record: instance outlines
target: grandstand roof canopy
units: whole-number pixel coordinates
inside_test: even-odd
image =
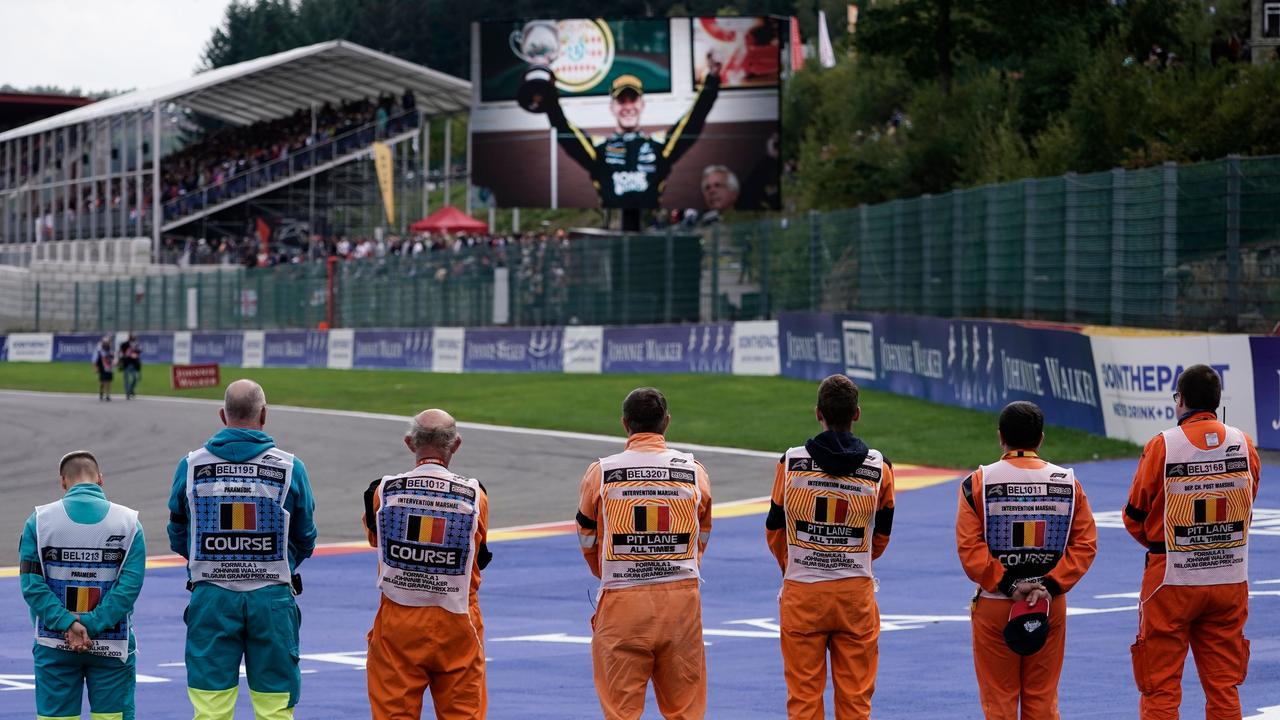
[[[202,72],[190,78],[149,89],[129,92],[1,133],[0,142],[149,108],[156,103],[175,103],[233,124],[244,125],[288,115],[313,103],[340,102],[391,93],[398,97],[408,88],[414,91],[417,107],[428,115],[453,113],[470,107],[471,87],[468,81],[343,40],[333,40]]]

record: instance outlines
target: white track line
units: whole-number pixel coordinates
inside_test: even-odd
[[[616,445],[626,439],[620,436],[498,425],[484,423],[458,422],[458,428],[562,439],[590,441]],[[268,404],[269,410],[405,423],[412,417],[392,414]],[[684,443],[674,443],[681,449],[703,452],[775,459],[780,457],[780,453],[740,448]],[[44,392],[12,390],[0,390],[0,395],[10,395],[30,397],[57,397],[77,399],[87,399],[95,396],[90,393]],[[222,401],[207,399],[148,396],[139,396],[139,399],[148,401],[221,407]]]

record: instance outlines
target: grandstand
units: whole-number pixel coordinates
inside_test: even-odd
[[[469,82],[344,41],[334,40],[208,71],[181,81],[88,104],[0,133],[0,319],[11,325],[40,313],[72,323],[79,297],[71,283],[176,272],[173,263],[193,258],[192,246],[242,241],[264,222],[290,231],[299,246],[314,231],[350,222],[357,207],[367,232],[377,196],[369,160],[371,143],[381,140],[391,146],[402,168],[423,168],[415,180],[425,183],[429,161],[430,121],[466,110],[471,98]],[[449,168],[449,124],[445,123],[445,168]],[[443,176],[447,195],[451,175]]]
[[[345,41],[334,40],[204,72],[179,82],[120,95],[0,133],[0,242],[11,262],[31,260],[30,250],[13,252],[46,240],[93,240],[150,237],[152,259],[159,259],[164,235],[188,231],[193,223],[242,222],[249,203],[285,199],[284,208],[297,208],[301,181],[320,180],[306,183],[306,222],[311,225],[334,197],[333,173],[368,155],[370,143],[379,139],[397,148],[425,129],[430,118],[461,112],[470,102],[470,83]]]

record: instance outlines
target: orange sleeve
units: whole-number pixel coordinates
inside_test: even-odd
[[[696,470],[696,475],[701,495],[701,501],[698,509],[699,527],[698,557],[700,563],[708,543],[712,528],[712,499],[709,475],[703,465],[695,460]]]
[[[486,491],[480,489],[477,501],[479,506],[478,521],[474,537],[476,549],[482,548],[487,542],[487,529],[489,518],[489,503]],[[472,575],[471,584],[473,601],[481,582],[481,573],[480,562],[472,562]]]
[[[1260,481],[1261,463],[1259,454],[1252,438],[1245,434],[1246,443],[1248,447],[1249,457],[1253,480],[1252,494],[1255,501],[1258,493]]]
[[[376,533],[369,527],[368,517],[368,513],[366,512],[361,515],[361,524],[364,529],[367,540],[370,546],[376,548],[378,545]],[[380,499],[376,492],[372,496],[371,506],[373,513],[376,514],[380,506]]]
[[[890,540],[895,503],[894,478],[892,466],[886,462],[882,474],[877,508],[875,515],[872,543],[872,559],[878,559],[884,552]]]
[[[1067,545],[1063,556],[1052,571],[1046,575],[1044,583],[1050,594],[1054,596],[1069,592],[1090,567],[1097,553],[1097,532],[1092,510],[1078,478],[1076,484],[1076,505]]]
[[[600,490],[601,472],[599,462],[594,462],[587,469],[580,483],[580,497],[577,514],[578,532],[581,550],[586,561],[593,574],[598,578],[601,574],[600,548],[598,540],[598,527],[600,512]]]
[[[1123,515],[1125,527],[1135,540],[1146,548],[1152,540],[1158,542],[1163,540],[1163,489],[1162,484],[1165,459],[1165,447],[1163,434],[1157,434],[1145,446],[1132,482],[1128,500]]]
[[[777,527],[766,521],[766,539],[769,549],[776,559],[781,570],[785,573],[788,555],[786,538],[785,515],[783,515],[783,522],[777,523]],[[780,514],[772,508],[783,508],[783,494],[785,479],[785,460],[780,460],[776,467],[771,496],[771,515]]]
[[[982,472],[980,467],[963,482],[958,492],[958,506],[956,524],[956,540],[958,556],[967,577],[989,592],[999,592],[999,584],[1005,573],[1004,567],[992,554],[985,540],[981,518]],[[966,482],[971,491],[967,498],[965,491]],[[971,504],[973,498],[979,499]]]

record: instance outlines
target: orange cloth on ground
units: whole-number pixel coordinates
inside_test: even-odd
[[[1142,582],[1138,635],[1131,649],[1135,681],[1141,694],[1140,713],[1141,720],[1167,720],[1177,718],[1181,697],[1181,684],[1186,654],[1191,650],[1206,698],[1206,717],[1215,720],[1238,720],[1242,715],[1237,686],[1245,681],[1250,646],[1243,634],[1248,615],[1248,583],[1195,586],[1162,586],[1166,568],[1166,556],[1149,552]],[[1127,531],[1145,547],[1163,544],[1165,537],[1165,503],[1164,470],[1166,451],[1163,434],[1157,434],[1146,444],[1133,480],[1124,519]],[[1225,426],[1210,412],[1195,412],[1179,424],[1187,438],[1195,447],[1208,451],[1207,434],[1216,433],[1218,438],[1225,438]],[[1246,436],[1255,499],[1260,481],[1260,459],[1252,439]]]
[[[703,718],[706,704],[706,675],[698,581],[688,579],[603,590],[593,620],[592,656],[595,682],[605,720],[631,720],[642,715],[647,683],[652,680],[660,711],[669,720]],[[601,517],[601,477],[599,461],[590,464],[580,483],[578,534],[584,558],[595,577],[601,575],[601,544],[598,540],[598,528]],[[695,473],[701,496],[698,512],[700,535],[697,557],[702,558],[712,523],[710,480],[702,463],[696,463]],[[625,450],[658,453],[667,450],[663,435],[655,433],[635,433],[627,439]],[[592,527],[583,527],[584,518]]]
[[[401,605],[383,597],[368,638],[367,674],[369,695],[373,720],[418,720],[421,716],[424,692],[430,690],[436,717],[442,720],[476,720],[484,718],[487,710],[483,637],[483,621],[478,601],[481,573],[477,560],[473,556],[468,615],[458,615],[438,607],[413,607]],[[489,511],[487,493],[481,490],[477,493],[479,512],[475,534],[476,551],[486,542]],[[366,537],[371,546],[378,547],[377,538],[362,516]],[[373,513],[379,509],[379,498],[373,497]]]

